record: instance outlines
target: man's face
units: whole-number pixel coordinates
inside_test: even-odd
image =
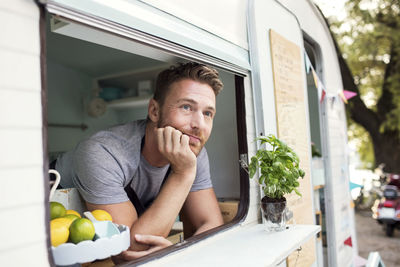
[[[208,139],[211,133],[214,118],[216,110],[215,106],[216,102],[214,92],[210,86],[206,84],[187,79],[171,84],[170,89],[166,97],[160,113],[160,118],[158,122],[158,128],[163,127],[170,126],[189,136],[189,144],[192,151],[197,155],[198,155]]]

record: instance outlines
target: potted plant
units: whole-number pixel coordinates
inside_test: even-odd
[[[286,218],[285,214],[286,208],[286,199],[284,195],[289,194],[293,191],[301,197],[301,193],[296,189],[299,185],[298,179],[304,177],[305,173],[299,166],[299,159],[296,153],[282,141],[271,134],[268,137],[262,136],[255,139],[261,141],[261,148],[257,151],[256,155],[252,157],[248,167],[250,178],[253,178],[258,169],[260,172],[258,183],[260,184],[265,196],[261,200],[261,206],[268,230],[282,231],[286,226]]]

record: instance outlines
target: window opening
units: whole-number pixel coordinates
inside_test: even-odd
[[[61,21],[56,19],[50,14],[46,14],[47,27],[46,40],[46,52],[47,78],[46,76],[48,122],[47,126],[48,146],[47,156],[51,163],[59,156],[73,149],[77,143],[102,129],[147,117],[147,104],[153,92],[157,74],[163,69],[177,62],[187,61],[182,57],[136,43],[130,39],[130,49],[115,49],[123,43],[125,48],[127,40],[114,35],[108,37],[117,39],[112,48],[99,40],[99,45],[95,37],[90,37],[91,32],[96,37],[95,29],[72,23],[66,25]],[[239,154],[247,154],[244,102],[244,92],[243,77],[218,68],[225,89],[217,97],[217,111],[211,136],[205,147],[208,152],[213,186],[221,208],[227,207],[228,213],[225,217],[225,225],[211,230],[204,234],[187,239],[189,242],[182,243],[158,255],[186,246],[198,241],[203,237],[239,222],[248,211],[248,177],[239,167]],[[183,241],[182,226],[177,216],[176,231],[170,232],[176,242]],[[71,29],[79,32],[74,37],[68,36]],[[139,261],[152,259],[153,255],[137,260]],[[67,30],[66,26],[75,27]],[[79,33],[83,29],[85,34]]]

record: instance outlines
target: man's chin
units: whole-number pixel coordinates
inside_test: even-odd
[[[199,154],[202,148],[202,146],[189,145],[191,150],[192,150],[192,151],[196,156],[196,158]]]

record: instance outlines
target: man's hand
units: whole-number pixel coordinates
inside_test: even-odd
[[[113,263],[118,264],[127,261],[133,260],[147,255],[151,253],[162,249],[171,245],[172,245],[172,243],[164,237],[151,235],[142,235],[136,234],[135,237],[135,241],[138,243],[144,244],[149,246],[148,250],[140,251],[127,250],[116,256],[112,257]]]
[[[196,156],[192,151],[189,145],[189,137],[173,127],[168,126],[164,128],[156,128],[157,134],[158,148],[161,154],[170,162],[172,171],[177,174],[185,175],[188,174],[196,174],[196,164],[197,160]]]

